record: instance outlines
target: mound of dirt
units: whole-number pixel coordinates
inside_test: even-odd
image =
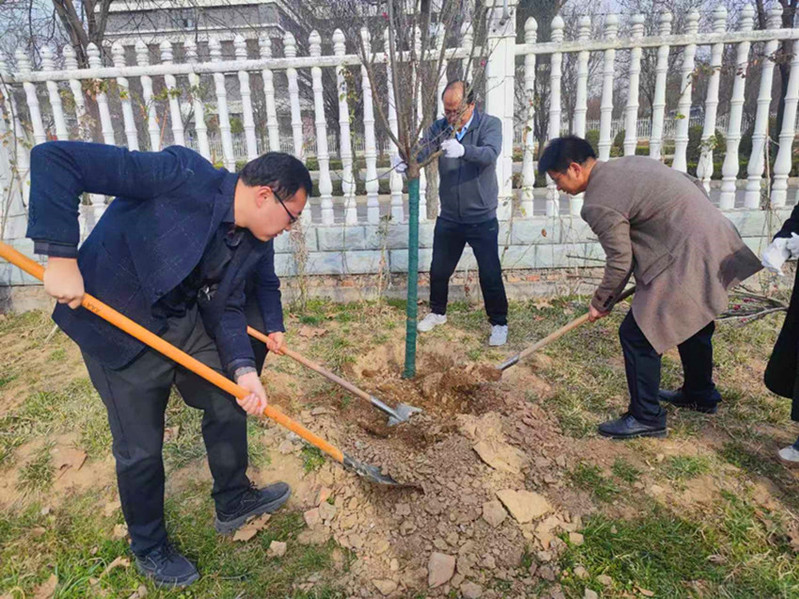
[[[556,422],[524,395],[539,379],[527,369],[520,369],[505,381],[493,381],[495,367],[462,362],[445,355],[420,353],[418,376],[412,380],[401,379],[399,370],[370,357],[352,368],[364,378],[354,381],[390,405],[402,402],[425,410],[400,426],[388,427],[384,416],[366,403],[354,398],[342,412],[336,400],[305,415],[308,425],[349,454],[416,488],[383,487],[356,477],[333,464],[326,464],[318,474],[321,495],[329,499],[311,507],[314,533],[309,538],[327,539],[324,529],[341,545],[352,550],[357,558],[343,581],[354,595],[402,597],[425,588],[432,596],[483,589],[497,578],[505,580],[510,591],[523,594],[538,577],[555,581],[555,556],[566,546],[555,536],[562,531],[577,532],[587,505],[568,491],[562,477],[567,463],[574,463]],[[528,546],[538,553],[535,566],[521,570],[522,556]],[[454,559],[452,572],[438,570]],[[315,509],[328,515],[319,521]]]

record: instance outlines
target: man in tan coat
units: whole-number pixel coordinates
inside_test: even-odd
[[[630,396],[629,411],[621,417],[599,425],[599,434],[614,438],[666,435],[666,414],[658,400],[713,414],[721,398],[712,380],[712,338],[715,317],[728,306],[727,290],[761,269],[760,261],[744,244],[735,228],[710,201],[698,181],[647,157],[630,156],[607,162],[598,162],[591,146],[583,139],[572,136],[552,140],[542,154],[538,169],[550,175],[561,191],[571,194],[586,193],[581,215],[595,233],[607,256],[603,278],[588,307],[591,322],[608,315],[631,275],[635,275],[636,290],[630,310],[619,329]],[[677,345],[684,370],[684,386],[677,392],[659,391],[661,354]]]

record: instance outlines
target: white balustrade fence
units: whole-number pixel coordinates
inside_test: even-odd
[[[23,244],[29,188],[29,152],[32,145],[55,139],[91,140],[154,151],[170,144],[184,144],[233,171],[237,161],[253,158],[268,150],[289,151],[304,159],[314,156],[319,196],[304,217],[313,253],[374,251],[372,237],[384,215],[400,233],[389,233],[392,269],[403,270],[402,226],[407,216],[402,193],[403,179],[377,165],[394,152],[374,115],[379,102],[394,128],[398,117],[387,97],[392,88],[371,89],[358,56],[346,50],[355,44],[337,29],[332,38],[333,54],[322,54],[322,37],[314,31],[308,40],[309,56],[300,56],[295,38],[286,32],[279,57],[269,36],[250,41],[236,36],[232,59],[224,56],[220,41],[174,40],[149,48],[141,42],[130,48],[117,42],[103,51],[90,44],[88,68],[78,68],[74,51],[67,46],[60,56],[46,47],[36,69],[24,49],[17,50],[13,70],[1,60],[0,177],[3,238]],[[760,211],[766,179],[766,136],[780,141],[771,172],[770,206],[777,209],[795,202],[797,190],[789,187],[799,91],[799,30],[781,28],[781,6],[776,2],[770,10],[766,29],[754,29],[754,8],[747,4],[734,24],[720,5],[712,15],[710,30],[699,30],[700,14],[690,11],[683,31],[672,31],[673,14],[660,14],[657,35],[644,37],[644,16],[636,15],[626,27],[613,14],[605,16],[602,35],[591,40],[591,18],[582,16],[575,39],[567,39],[564,21],[559,15],[551,23],[551,40],[537,40],[537,23],[531,18],[524,25],[524,43],[516,43],[515,19],[504,19],[502,2],[490,12],[487,40],[476,40],[467,23],[460,44],[447,49],[447,62],[465,67],[473,44],[483,43],[486,75],[483,106],[503,121],[503,150],[496,167],[500,184],[500,217],[510,245],[522,257],[508,267],[562,266],[566,261],[517,248],[568,241],[566,233],[554,238],[526,237],[519,231],[536,230],[538,217],[567,219],[578,215],[583,199],[560,197],[551,180],[545,189],[535,189],[535,147],[536,110],[548,110],[549,138],[567,130],[582,135],[596,129],[599,158],[610,159],[615,135],[624,128],[623,155],[633,154],[643,139],[651,158],[665,160],[676,170],[687,170],[690,126],[702,126],[702,142],[696,172],[708,189],[714,174],[715,132],[720,129],[726,141],[720,187],[712,196],[722,210]],[[781,40],[793,48],[781,131],[769,132],[769,118],[777,109],[772,95],[775,53]],[[640,114],[641,56],[646,48],[657,52],[656,81],[651,115]],[[741,154],[746,90],[759,86],[749,155]],[[337,82],[339,118],[335,132],[326,116],[322,73],[327,69]],[[575,64],[572,121],[564,123],[565,64]],[[678,100],[667,105],[668,59],[678,52],[676,71],[681,90]],[[106,198],[93,197],[83,212],[84,235],[104,211]],[[345,90],[360,75],[362,122],[349,122],[353,99]],[[732,89],[721,90],[724,48],[734,50]],[[695,97],[696,65],[701,59],[709,63],[710,71],[703,98]],[[570,224],[569,243],[584,243],[586,252],[595,251],[588,231]],[[537,76],[550,84],[543,106],[534,95]],[[317,272],[333,271],[354,261],[337,262],[326,257]],[[337,222],[357,230],[355,246],[350,245]],[[385,40],[364,38],[364,43],[374,51],[383,50]],[[587,120],[590,100],[599,105],[599,120]],[[590,76],[588,65],[592,56],[600,59],[601,70]],[[761,63],[759,81],[746,75],[753,63]],[[373,255],[359,268],[365,273],[377,269]],[[737,181],[741,160],[747,163],[746,183]],[[521,165],[513,164],[514,144],[522,149]],[[322,239],[336,227],[338,246]],[[385,53],[376,53],[376,65],[385,70]],[[615,99],[623,115],[613,120]],[[513,16],[516,0],[507,0]],[[719,115],[720,97],[727,108]],[[691,109],[701,104],[701,117]],[[517,80],[516,63],[524,75]],[[620,77],[626,89],[619,94]],[[425,60],[436,60],[435,50]]]

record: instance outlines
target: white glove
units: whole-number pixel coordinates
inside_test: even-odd
[[[392,157],[392,168],[399,174],[404,174],[407,170],[408,167],[406,162],[397,154]]]
[[[787,240],[786,248],[790,252],[791,258],[795,259],[799,258],[799,234],[791,232],[791,238]]]
[[[790,252],[787,247],[788,242],[788,238],[777,238],[763,251],[761,263],[764,267],[770,271],[781,276],[785,276],[782,270],[782,264],[790,257]]]
[[[465,152],[465,148],[460,142],[453,138],[454,139],[447,139],[441,143],[441,148],[444,152],[446,158],[459,158],[463,156]]]

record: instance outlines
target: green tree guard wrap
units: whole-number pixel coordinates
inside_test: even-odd
[[[416,351],[418,300],[418,260],[419,238],[419,177],[408,180],[409,192],[409,231],[408,254],[408,282],[407,289],[406,322],[405,367],[402,377],[408,379],[415,377],[416,367]]]

